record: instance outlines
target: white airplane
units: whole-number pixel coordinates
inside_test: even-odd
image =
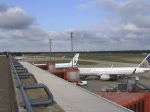
[[[78,62],[79,54],[78,52],[74,57],[70,62],[71,63],[57,63],[55,64],[55,68],[66,68],[77,67],[78,63],[77,65]]]
[[[71,68],[73,65],[73,67],[77,67],[78,64],[76,63],[78,63],[79,53],[77,53],[70,62],[71,63],[56,63],[55,66],[56,69]],[[42,65],[47,65],[45,64],[34,64],[35,66]]]
[[[15,56],[15,59],[20,60],[24,59],[24,55],[22,56]]]
[[[148,56],[136,67],[118,67],[102,68],[78,68],[79,70],[80,76],[84,76],[87,77],[91,75],[94,75],[100,77],[101,80],[116,80],[118,75],[121,76],[135,76],[135,75],[150,71],[150,54],[148,54]]]

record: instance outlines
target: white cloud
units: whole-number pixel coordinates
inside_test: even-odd
[[[90,1],[85,4],[80,4],[77,8],[79,9],[86,10],[91,8],[96,5],[96,1],[91,1],[93,0]]]
[[[23,28],[28,26],[32,24],[34,20],[33,17],[29,16],[24,10],[18,7],[7,7],[3,5],[0,5],[0,28],[8,29],[19,28]]]
[[[110,50],[110,49],[114,50],[118,50],[147,49],[149,45],[149,49],[150,47],[150,46],[148,42],[150,39],[149,37],[150,33],[149,34],[150,26],[150,1],[148,0],[129,0],[122,2],[121,2],[117,0],[92,0],[90,1],[95,2],[95,5],[90,5],[89,2],[84,4],[87,8],[88,6],[98,7],[101,12],[101,10],[109,14],[104,18],[106,18],[104,23],[101,23],[94,28],[95,27],[91,27],[94,29],[98,29],[100,30],[95,30],[95,33],[93,30],[93,34],[91,31],[91,36],[86,39],[91,38],[90,40],[98,39],[96,40],[99,41],[101,40],[102,41],[101,45],[95,42],[95,44],[97,44],[97,50]],[[99,48],[103,48],[104,45],[105,47],[106,48],[102,49]],[[106,47],[107,45],[107,49]]]
[[[139,31],[139,30],[136,25],[129,23],[131,24],[126,24],[124,27],[125,30],[134,31]]]

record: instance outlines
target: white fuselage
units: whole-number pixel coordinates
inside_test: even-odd
[[[58,63],[60,64],[55,64],[55,68],[62,68],[60,69],[67,68],[71,68],[73,66],[69,63]],[[40,66],[45,65],[47,64],[33,64],[36,66]],[[74,66],[75,68],[75,65]]]
[[[40,66],[45,65],[47,64],[33,64],[36,66]]]
[[[115,67],[113,68],[79,68],[79,71],[80,75],[95,75],[100,76],[104,74],[108,74],[111,75],[109,74],[118,75],[132,75],[135,70],[135,73],[133,74],[139,74],[150,71],[150,68],[145,68],[131,67]]]
[[[15,59],[20,60],[24,59],[24,57],[15,57]]]
[[[73,66],[69,63],[61,63],[59,64],[55,64],[55,68],[71,68]]]

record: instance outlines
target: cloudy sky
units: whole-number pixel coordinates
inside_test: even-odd
[[[34,51],[37,52],[41,51],[42,52],[49,51],[49,38],[52,39],[52,51],[71,51],[71,45],[70,32],[73,32],[74,51],[93,51],[126,50],[150,50],[150,0],[1,0],[0,3],[0,51],[21,51],[30,52]]]

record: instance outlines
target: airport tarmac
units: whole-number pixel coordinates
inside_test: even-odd
[[[107,91],[105,90],[108,89],[112,90],[113,88],[117,88],[117,85],[123,82],[115,81],[102,81],[98,79],[94,78],[96,79],[92,78],[90,79],[86,79],[87,83],[87,85],[85,86],[79,86],[81,87],[88,90],[97,94],[98,93],[103,91]],[[85,80],[84,78],[83,80]]]
[[[123,83],[127,83],[127,80],[123,80],[111,81],[103,81],[97,78],[92,77],[92,79],[83,79],[86,80],[88,82],[87,86],[80,86],[86,89],[95,93],[97,93],[101,91],[106,88],[117,87],[117,85]],[[112,62],[101,61],[91,60],[79,59],[79,61],[82,61],[95,63],[96,64],[82,65],[77,66],[80,67],[111,67],[113,65],[115,67],[136,67],[139,65],[137,64],[128,63]],[[36,62],[45,61],[49,61],[49,57],[41,56],[28,56],[27,58],[26,56],[24,60],[30,62]],[[148,87],[149,89],[150,87],[150,82],[149,84],[150,76],[150,72],[142,74],[141,74],[139,79],[141,80],[137,81],[144,85]],[[72,59],[68,58],[70,59],[65,58],[65,59],[62,58],[52,57],[52,60],[68,60],[68,61]]]

